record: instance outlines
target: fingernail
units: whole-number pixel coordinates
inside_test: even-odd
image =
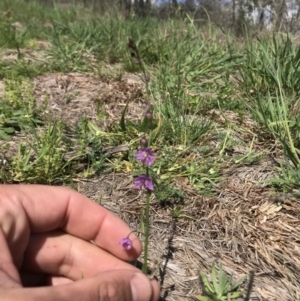
[[[140,273],[135,273],[130,282],[132,295],[132,300],[135,301],[149,301],[151,297],[152,293],[152,287],[150,282],[148,278],[144,275]]]

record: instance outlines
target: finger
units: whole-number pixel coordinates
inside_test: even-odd
[[[9,250],[8,253],[12,255],[14,266],[19,267],[22,261],[22,257],[28,241],[30,234],[29,224],[28,223],[26,214],[22,206],[14,197],[13,192],[9,195],[5,194],[5,190],[3,185],[0,185],[0,229],[3,231],[4,237],[2,237],[7,245]]]
[[[72,283],[75,282],[67,278],[58,276],[48,276],[46,284],[48,286],[54,286],[66,284]]]
[[[20,279],[18,272],[13,262],[13,260],[7,244],[5,235],[4,234],[2,229],[0,227],[0,244],[1,248],[0,257],[0,287],[20,287],[21,282]]]
[[[121,246],[116,247],[121,239],[128,236],[131,231],[127,224],[112,213],[79,193],[68,188],[37,185],[1,185],[0,188],[1,197],[12,198],[20,201],[28,217],[30,223],[31,231],[38,233],[54,230],[59,228],[73,235],[86,240],[93,240],[97,245],[124,260],[134,260],[141,254],[142,247],[140,242],[134,233],[129,236],[133,241],[133,248],[128,252],[124,251]]]
[[[21,300],[25,301],[30,300],[36,300],[51,301],[56,300],[65,301],[74,300],[97,301],[154,301],[159,299],[159,285],[155,282],[150,282],[146,276],[138,272],[123,270],[121,271],[110,271],[102,273],[95,277],[81,280],[73,283],[52,287],[32,288],[26,289],[26,294],[24,289],[4,290],[0,290],[1,297],[1,301]]]
[[[49,286],[53,286],[71,283],[75,282],[74,281],[62,276],[56,276],[40,273],[32,273],[20,271],[20,275],[23,287],[32,287]]]
[[[100,272],[116,269],[126,269],[138,271],[138,269],[126,262],[105,251],[93,244],[60,231],[55,231],[51,232],[32,235],[29,241],[28,247],[24,255],[23,264],[21,268],[22,272],[39,273],[62,276],[72,280],[77,280],[97,275]]]

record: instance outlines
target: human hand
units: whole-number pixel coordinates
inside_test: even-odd
[[[75,300],[94,301],[154,301],[159,299],[159,284],[155,281],[151,281],[138,270],[127,262],[137,259],[142,250],[142,245],[134,233],[130,234],[132,242],[132,250],[126,251],[119,245],[119,241],[131,232],[130,228],[122,221],[112,213],[80,194],[68,188],[34,185],[0,185],[0,291],[1,301],[14,301],[18,300],[27,301],[35,300],[52,301],[71,301]]]

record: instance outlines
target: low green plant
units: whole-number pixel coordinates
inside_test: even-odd
[[[31,82],[21,77],[11,79],[7,78],[4,82],[4,93],[3,98],[0,98],[0,140],[10,140],[12,135],[19,131],[30,128],[34,125],[41,124],[42,122],[39,118],[34,108],[33,87]]]
[[[274,33],[272,38],[268,37],[266,38],[246,39],[246,47],[245,60],[240,69],[241,80],[240,83],[244,90],[250,92],[251,89],[254,94],[267,95],[271,90],[274,94],[278,88],[278,83],[286,92],[288,96],[296,92],[297,94],[300,90],[299,70],[300,62],[300,50],[297,44],[293,42],[292,37],[288,34],[283,34],[278,36]]]
[[[72,158],[80,163],[84,162],[86,167],[83,173],[84,177],[89,177],[97,173],[107,167],[107,161],[104,153],[103,140],[104,142],[103,136],[101,136],[100,128],[95,125],[89,121],[85,116],[80,121],[75,127],[74,132],[75,138],[77,142],[77,154]]]
[[[197,296],[198,301],[222,301],[233,300],[243,296],[243,291],[238,291],[238,289],[245,280],[247,275],[243,276],[239,281],[233,282],[232,276],[228,276],[220,263],[219,267],[219,271],[218,276],[216,271],[215,262],[212,265],[211,273],[211,277],[212,281],[210,282],[205,274],[200,270],[200,276],[202,283],[204,292],[206,296]]]
[[[186,218],[184,219],[196,220],[196,219],[188,215],[183,213],[183,208],[180,206],[175,206],[171,211],[172,218],[175,219]]]
[[[267,181],[285,189],[299,188],[300,144],[299,109],[299,102],[298,97],[300,89],[299,73],[300,59],[300,52],[299,47],[293,44],[289,35],[284,38],[276,38],[274,34],[273,39],[257,39],[257,41],[249,40],[246,45],[246,50],[245,62],[241,65],[240,72],[240,86],[243,91],[243,95],[241,100],[252,114],[259,124],[263,126],[265,133],[274,139],[281,147],[283,151],[285,161],[279,168],[280,176]]]
[[[184,191],[182,191],[182,190],[172,186],[171,184],[166,181],[162,182],[160,182],[158,186],[157,184],[157,188],[154,193],[157,201],[162,202],[168,202],[175,203],[179,201],[179,202],[185,198]]]
[[[3,46],[16,49],[18,55],[18,59],[22,58],[21,47],[23,46],[25,38],[26,32],[26,30],[17,30],[15,26],[9,21],[5,20],[1,20],[0,23],[0,30],[2,34],[1,33],[0,40],[0,47]]]
[[[60,121],[55,121],[54,124],[49,125],[39,134],[36,130],[32,130],[34,138],[30,141],[18,144],[18,153],[13,157],[10,169],[11,177],[14,182],[36,183],[43,184],[56,184],[70,181],[72,177],[72,160],[65,160],[65,156],[67,152],[67,148],[63,141],[63,125]]]

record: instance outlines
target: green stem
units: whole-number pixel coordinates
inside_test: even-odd
[[[150,207],[150,203],[151,191],[148,190],[146,193],[146,204],[144,222],[144,238],[145,236],[144,245],[144,261],[142,269],[142,271],[146,276],[147,274],[148,268],[147,270],[148,252],[149,236],[149,232],[150,224],[149,226]],[[146,90],[146,98],[149,104],[150,97],[150,95],[149,84],[147,78],[147,74],[145,66],[139,54],[139,52],[137,48],[136,51],[137,58],[141,64],[141,68],[144,78]],[[150,168],[146,167],[146,176],[150,177],[149,176],[149,169]],[[151,143],[150,138],[151,140],[151,135],[149,132],[149,138],[148,145],[149,147]],[[152,117],[150,120],[150,131],[152,127]]]
[[[145,210],[144,227],[144,238],[145,236],[144,245],[144,261],[142,269],[142,271],[146,276],[148,268],[147,270],[148,252],[149,236],[149,232],[150,224],[149,226],[150,207],[150,201],[151,191],[148,190],[146,193],[146,206]],[[146,167],[146,175],[149,176],[149,169],[150,168]]]
[[[150,204],[150,200],[151,192],[148,191],[146,196],[146,200],[145,217],[145,227],[144,234],[145,238],[144,243],[144,261],[142,269],[142,271],[146,276],[147,274],[147,269],[148,253],[149,235],[149,226]]]

